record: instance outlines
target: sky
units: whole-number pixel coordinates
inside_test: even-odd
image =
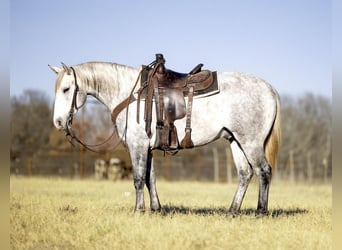
[[[160,1],[73,0],[50,1],[46,0],[10,0],[10,96],[20,96],[26,89],[36,89],[44,92],[53,100],[56,75],[48,68],[48,64],[59,66],[62,61],[69,66],[89,61],[102,61],[113,62],[135,67],[152,62],[156,53],[163,53],[166,60],[166,67],[182,72],[187,72],[199,63],[203,63],[205,69],[224,71],[233,71],[246,72],[263,78],[276,88],[281,95],[301,96],[307,92],[332,98],[332,57],[331,2],[323,0],[290,0],[286,1],[258,0],[231,1],[231,0]]]

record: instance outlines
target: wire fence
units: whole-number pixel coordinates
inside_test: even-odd
[[[154,151],[153,154],[156,177],[171,181],[187,180],[198,181],[229,182],[233,182],[237,178],[237,174],[230,148],[227,142],[219,140],[219,141],[206,146],[189,150],[179,151],[176,155],[171,156],[160,151]],[[118,158],[126,168],[131,169],[131,160],[128,152],[124,149],[99,154],[72,149],[67,151],[51,153],[41,152],[32,156],[27,154],[17,159],[12,159],[10,172],[14,175],[20,175],[31,176],[35,175],[44,176],[60,176],[70,178],[95,178],[96,161],[100,159],[108,163],[105,171],[109,171],[108,165],[111,159]],[[287,158],[278,161],[278,166],[273,171],[273,178],[294,181],[321,181],[326,182],[331,180],[332,173],[331,166],[331,158],[318,160],[308,153],[307,160],[305,163],[290,152]],[[109,175],[104,172],[104,176]]]

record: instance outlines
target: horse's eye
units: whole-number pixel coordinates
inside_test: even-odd
[[[63,93],[64,93],[68,92],[70,88],[68,87],[63,89]]]

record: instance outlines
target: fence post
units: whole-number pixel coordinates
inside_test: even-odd
[[[290,150],[289,153],[289,157],[290,173],[290,181],[293,182],[295,181],[294,174],[294,163],[293,154],[293,150]]]
[[[327,183],[328,177],[328,162],[327,157],[324,157],[323,162],[322,160],[323,166],[323,170],[324,182]]]
[[[79,170],[79,166],[77,162],[74,162],[73,165],[73,171],[74,169],[73,177],[77,179],[80,177]]]
[[[328,172],[329,162],[330,156],[329,158],[331,151],[331,137],[330,133],[327,134],[327,138],[326,151],[325,156],[323,160],[324,172],[324,181],[327,182],[328,180]]]
[[[311,182],[312,182],[313,178],[313,169],[311,159],[311,151],[308,151],[307,154],[307,169],[308,181]]]
[[[196,181],[199,181],[200,179],[201,167],[200,163],[201,165],[201,161],[200,154],[196,154],[195,160],[196,158],[195,162],[196,166],[195,164],[196,172],[195,170],[196,174]]]
[[[213,147],[212,151],[213,151],[214,167],[214,180],[215,182],[219,182],[219,164],[218,151],[216,147]]]
[[[228,147],[226,147],[226,159],[227,175],[227,183],[231,183],[232,182],[232,178],[231,163],[232,158],[231,155],[230,148]]]
[[[32,176],[32,158],[30,155],[27,159],[27,164],[28,176]]]
[[[171,156],[168,154],[166,154],[165,157],[165,172],[166,180],[170,181],[172,180],[171,173]]]

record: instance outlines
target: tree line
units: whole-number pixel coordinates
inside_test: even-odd
[[[278,159],[278,166],[276,171],[279,178],[295,180],[307,179],[312,180],[330,179],[332,166],[331,159],[332,155],[331,144],[332,106],[331,100],[326,97],[307,93],[298,97],[285,95],[281,96],[282,142]],[[51,156],[65,158],[68,153],[73,152],[81,152],[85,160],[87,156],[98,157],[76,145],[72,148],[64,134],[53,127],[52,118],[53,106],[51,100],[45,93],[35,90],[25,90],[22,95],[11,97],[11,117],[10,121],[11,129],[11,144],[10,148],[11,162],[11,173],[27,168],[30,164],[30,159],[34,158],[38,162],[49,164],[47,160],[43,161],[44,157]],[[94,99],[85,105],[85,109],[79,111],[73,125],[80,138],[90,143],[98,143],[108,138],[113,130],[110,119],[110,112],[102,105],[98,105]],[[106,151],[106,147],[110,147],[113,143],[102,145],[103,155],[111,154],[110,150]],[[210,148],[215,145],[209,145],[204,149],[200,149],[204,153],[211,152]],[[226,154],[224,150],[218,152],[220,158],[226,159]],[[61,161],[59,169],[71,163]],[[74,153],[73,161],[80,160],[75,155],[79,153]],[[191,168],[190,163],[186,162],[187,168]],[[127,158],[127,153],[123,150],[126,154],[123,158]]]

